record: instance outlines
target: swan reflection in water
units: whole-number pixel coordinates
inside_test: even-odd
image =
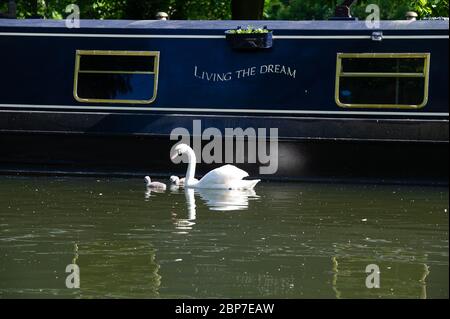
[[[249,200],[260,198],[256,194],[254,190],[225,190],[203,189],[199,189],[185,188],[184,191],[186,201],[187,213],[187,218],[174,218],[175,227],[179,230],[191,230],[195,224],[195,221],[197,217],[196,195],[205,203],[209,210],[214,211],[234,211],[247,209],[249,204]],[[179,189],[171,186],[170,190],[175,193]]]
[[[196,209],[195,198],[193,189],[185,189],[185,194],[187,207],[187,211],[188,215],[187,218],[176,218],[177,214],[173,214],[173,218],[174,224],[176,229],[183,231],[191,230],[195,224],[196,216]],[[178,188],[171,186],[171,192],[178,192]],[[180,233],[186,233],[185,231]]]
[[[249,204],[249,200],[258,198],[254,190],[226,190],[204,189],[199,189],[195,191],[205,203],[211,211],[230,211],[243,210],[247,209]]]

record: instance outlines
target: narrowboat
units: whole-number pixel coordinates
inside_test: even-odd
[[[271,164],[258,157],[257,162],[250,162],[251,154],[245,151],[244,161],[234,158],[200,163],[200,174],[228,161],[264,179],[327,180],[369,180],[385,182],[419,182],[448,183],[449,101],[448,20],[381,21],[377,28],[370,28],[365,21],[350,20],[314,21],[106,21],[81,20],[78,28],[67,28],[65,21],[0,19],[0,172],[5,173],[107,174],[111,176],[152,174],[167,176],[185,171],[185,165],[172,163],[169,154],[175,142],[174,131],[190,139],[203,138],[197,152],[213,138],[251,141],[249,128],[267,135],[267,142],[276,139],[277,168],[269,174],[261,174],[261,168]],[[270,30],[270,40],[259,46],[250,36],[245,41],[233,41],[229,31],[249,26]],[[244,130],[244,136],[229,134],[230,130]]]

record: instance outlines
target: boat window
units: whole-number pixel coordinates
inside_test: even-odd
[[[361,53],[357,54],[337,53],[335,99],[338,106],[346,108],[383,108],[416,109],[424,107],[428,101],[428,90],[430,53]]]
[[[74,84],[74,96],[76,100],[80,102],[99,103],[118,103],[147,104],[151,103],[156,99],[158,80],[159,58],[159,52],[149,51],[93,51],[77,50],[76,54]]]

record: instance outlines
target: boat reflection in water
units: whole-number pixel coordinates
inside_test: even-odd
[[[369,274],[362,271],[367,264],[367,260],[363,260],[352,256],[333,256],[331,260],[332,267],[331,272],[332,276],[331,283],[331,287],[335,295],[336,299],[361,298],[412,298],[428,299],[427,286],[427,279],[430,274],[430,268],[425,262],[427,256],[423,256],[419,262],[407,265],[409,269],[407,274],[403,273],[398,265],[392,266],[387,266],[387,264],[393,265],[388,262],[382,262],[380,266],[380,285],[378,289],[370,289],[368,286],[366,290],[354,291],[355,287],[364,284],[368,275]],[[406,285],[407,284],[397,285],[393,284],[398,280],[404,283],[409,282],[414,284]]]

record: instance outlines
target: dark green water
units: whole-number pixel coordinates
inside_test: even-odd
[[[156,298],[234,297],[315,298],[449,298],[448,187],[438,187],[280,183],[261,183],[256,188],[256,194],[220,192],[186,193],[182,190],[148,194],[142,179],[49,178],[45,177],[0,177],[0,298],[98,298],[121,297]],[[81,268],[80,289],[66,289],[66,265],[75,263]],[[365,284],[366,276],[365,269],[368,264],[377,264],[380,269],[381,288],[368,289]]]

